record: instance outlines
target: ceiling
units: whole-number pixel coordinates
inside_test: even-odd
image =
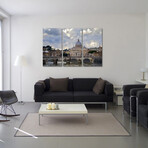
[[[84,14],[88,15],[89,14],[108,13],[148,13],[148,0],[0,0],[0,7],[11,15],[75,15]]]

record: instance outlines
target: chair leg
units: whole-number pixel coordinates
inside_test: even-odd
[[[130,121],[132,118],[132,95],[130,98]]]
[[[139,119],[138,121],[139,115],[139,114],[138,111],[139,113],[138,109],[138,105],[139,105],[138,101],[138,97],[136,97],[136,121],[138,126],[139,124]]]
[[[1,108],[0,113],[2,113],[3,107],[3,105],[1,105]]]
[[[123,104],[122,113],[124,116],[124,110],[125,112],[124,107],[124,101]],[[123,95],[122,99],[123,101],[123,97],[124,97]]]
[[[105,110],[106,112],[108,107],[107,102],[105,102]]]
[[[0,118],[0,122],[6,122],[11,120],[7,120],[7,117],[3,116],[3,114],[2,114],[4,110],[5,114],[7,113],[4,103],[3,105],[1,105],[0,115],[4,117],[5,119],[1,120]]]
[[[16,115],[16,113],[12,105],[10,105],[10,107],[14,114]]]
[[[7,114],[7,109],[6,105],[4,105],[4,110],[6,116]],[[7,116],[5,117],[6,119],[7,121]]]
[[[14,110],[12,105],[7,105],[3,104],[2,107],[3,105],[3,109],[0,114],[1,115],[5,117],[6,117],[7,120],[7,117],[20,116],[20,114],[16,114],[15,110]],[[13,114],[7,114],[7,110],[11,111]],[[4,112],[4,113],[3,114],[3,112]]]
[[[1,109],[0,113],[3,113],[5,108],[4,109],[4,105],[1,105]]]
[[[7,122],[11,120],[9,120],[3,119],[5,120],[0,120],[0,122]]]

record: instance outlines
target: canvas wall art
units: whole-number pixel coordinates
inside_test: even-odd
[[[63,66],[82,66],[82,29],[76,28],[71,28],[67,29],[63,29]]]
[[[61,39],[61,29],[55,28],[50,28],[48,29],[43,29],[43,65],[46,66],[62,66],[62,56]]]
[[[103,29],[93,28],[84,28],[86,29],[78,28],[65,28],[61,29],[57,28],[46,28],[48,29],[43,29],[43,66],[50,67],[54,66],[55,67],[62,67],[60,66],[69,67],[82,67],[80,66],[95,67],[102,66],[102,62],[103,38]]]

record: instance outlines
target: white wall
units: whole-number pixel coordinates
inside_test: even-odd
[[[10,22],[10,17],[6,17],[8,18],[3,18],[2,23],[2,46],[3,62],[3,88],[4,90],[8,90],[11,89],[11,42],[10,35],[11,37]]]
[[[0,90],[2,90],[2,80],[3,82],[2,77],[2,66],[3,68],[2,63],[2,32],[1,29],[2,31],[1,27],[2,29],[1,25],[2,27],[1,23],[1,18],[0,20]]]
[[[145,27],[146,25],[146,35],[145,33],[146,37],[146,67],[148,67],[148,14],[147,12],[145,19],[146,17],[145,22],[146,20],[145,25],[146,23]]]
[[[11,21],[10,16],[7,12],[0,8],[0,18],[2,21],[1,25],[2,27],[2,31],[1,29],[2,35],[2,47],[1,45],[2,49],[1,53],[2,55],[1,63],[2,69],[2,73],[1,78],[2,76],[2,82],[0,82],[2,84],[2,88],[3,90],[7,90],[11,89],[11,65],[10,67],[11,61],[11,42],[10,38],[11,34],[10,27]]]
[[[19,71],[18,67],[14,67],[13,64],[17,55],[21,55],[22,54],[26,56],[28,61],[29,65],[23,69],[23,101],[33,101],[34,85],[37,80],[44,79],[50,77],[67,77],[67,76],[71,78],[76,77],[101,77],[111,82],[115,85],[120,85],[130,83],[135,83],[135,79],[139,78],[141,76],[140,69],[145,63],[145,15],[113,15],[81,16],[45,16],[47,17],[39,16],[16,16],[12,17],[11,36],[12,34],[11,46],[12,52],[11,50],[12,72],[11,78],[12,88],[19,94]],[[103,66],[94,68],[82,67],[64,68],[66,67],[57,68],[51,67],[47,68],[42,66],[42,29],[48,27],[48,28],[53,27],[62,28],[73,27],[99,27],[103,28]]]

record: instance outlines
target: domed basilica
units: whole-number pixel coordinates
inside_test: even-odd
[[[84,55],[83,56],[86,56],[88,53],[88,49],[84,47],[82,48],[82,44],[79,39],[78,40],[73,48],[70,49],[70,55],[71,57],[80,58],[82,57],[82,49],[83,49],[83,53]]]

